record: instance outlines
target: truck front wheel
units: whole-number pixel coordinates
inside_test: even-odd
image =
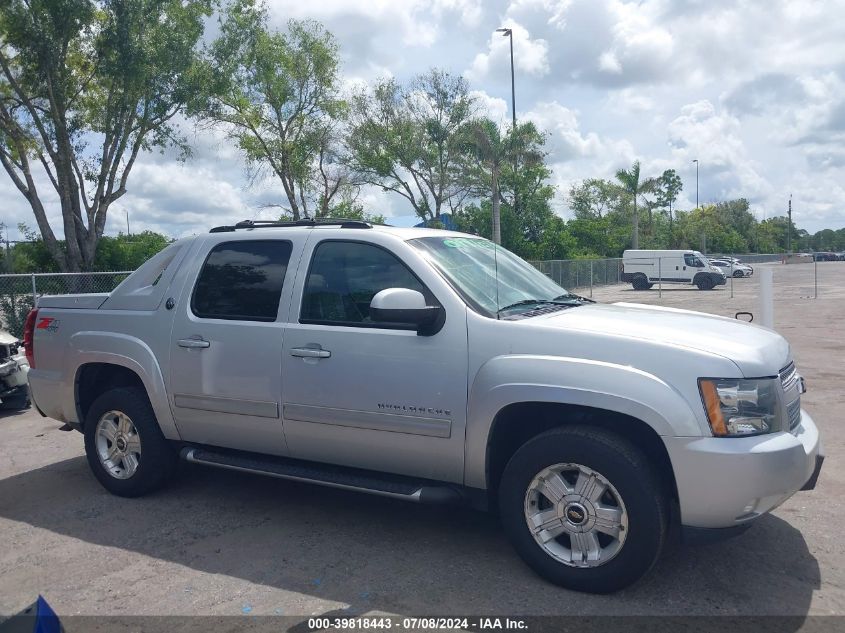
[[[696,279],[695,283],[699,290],[711,290],[715,287],[715,283],[712,278],[702,275]]]
[[[84,428],[86,456],[91,470],[100,483],[112,494],[127,497],[136,497],[152,491],[162,486],[174,471],[178,457],[162,434],[146,394],[138,388],[115,388],[101,395],[93,402],[86,416]]]
[[[645,456],[627,441],[609,432],[591,427],[573,426],[556,428],[533,438],[517,450],[506,466],[499,489],[499,502],[504,528],[515,548],[529,566],[546,579],[569,589],[595,593],[609,593],[630,585],[646,573],[656,562],[666,537],[668,518],[667,499]]]

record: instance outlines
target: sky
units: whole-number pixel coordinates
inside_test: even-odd
[[[684,189],[676,206],[684,210],[696,206],[696,158],[699,162],[698,196],[701,204],[745,196],[758,219],[785,214],[791,194],[795,224],[811,232],[845,225],[845,0],[643,0],[635,3],[618,0],[318,0],[268,0],[271,23],[281,30],[289,18],[319,19],[338,39],[346,88],[391,75],[402,82],[435,66],[463,75],[491,118],[504,124],[512,118],[508,40],[494,30],[505,26],[514,32],[517,119],[533,121],[548,134],[549,161],[557,191],[553,207],[562,217],[570,217],[566,196],[571,184],[588,177],[612,178],[616,170],[641,160],[643,176],[656,176],[671,167],[683,178]],[[285,201],[280,185],[270,179],[249,184],[238,152],[219,130],[197,129],[187,121],[181,124],[194,149],[194,157],[182,164],[172,152],[141,155],[129,179],[129,191],[111,210],[106,233],[125,232],[128,213],[131,232],[151,229],[176,237],[203,232],[212,226],[249,218],[271,219],[279,210],[264,206]],[[409,206],[398,195],[366,189],[359,198],[369,212],[385,214],[391,224],[410,225],[416,221]],[[6,226],[35,222],[27,203],[2,172],[0,184]],[[60,213],[54,196],[43,196],[56,228]]]

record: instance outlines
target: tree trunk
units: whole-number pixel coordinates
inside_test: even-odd
[[[633,250],[639,249],[639,217],[638,213],[636,195],[633,195],[633,208],[634,206],[633,223],[632,248]]]
[[[670,199],[669,206],[669,248],[672,249],[674,248],[673,229],[673,222],[672,203]]]
[[[500,200],[498,182],[498,169],[494,166],[491,173],[492,189],[492,235],[494,243],[498,245],[501,244],[500,208]]]

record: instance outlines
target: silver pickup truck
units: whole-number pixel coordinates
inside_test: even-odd
[[[784,338],[767,328],[696,312],[624,303],[603,305],[567,292],[521,259],[483,239],[455,232],[375,226],[359,221],[273,223],[244,222],[174,243],[144,264],[111,293],[42,297],[28,319],[25,335],[32,399],[40,412],[82,431],[90,468],[104,488],[130,498],[164,485],[179,460],[427,503],[462,503],[497,512],[514,547],[531,567],[550,581],[579,591],[610,592],[631,584],[653,566],[672,528],[688,540],[707,540],[739,533],[797,491],[814,487],[823,460],[818,429],[799,401],[805,388]]]

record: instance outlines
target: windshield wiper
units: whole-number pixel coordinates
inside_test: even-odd
[[[527,299],[521,300],[503,307],[498,310],[499,313],[512,309],[524,306],[533,305],[549,305],[574,306],[581,305],[581,302],[576,300],[561,300],[558,298],[552,300],[542,299]]]
[[[574,302],[579,305],[583,303],[596,303],[595,300],[572,293],[568,293],[554,298],[554,301],[559,302],[569,300]]]

